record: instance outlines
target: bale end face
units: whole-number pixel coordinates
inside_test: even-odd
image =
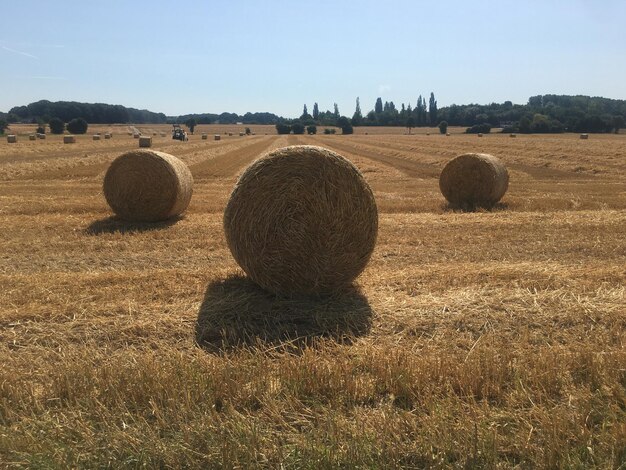
[[[191,199],[193,188],[193,178],[189,169],[184,162],[173,156],[165,153],[151,150],[136,150],[125,153],[112,162],[104,178],[103,189],[107,202],[118,217],[130,221],[153,222],[165,220],[180,215],[187,207]]]
[[[142,148],[150,148],[152,145],[152,137],[150,136],[141,136],[139,139],[139,147]]]
[[[468,153],[456,157],[448,162],[442,170],[439,181],[440,190],[449,203],[454,206],[466,208],[484,207],[489,208],[496,204],[503,196],[508,188],[509,176],[506,167],[500,160],[493,156],[485,154]]]
[[[224,227],[228,245],[235,259],[253,281],[271,292],[285,294],[321,294],[346,287],[363,271],[373,251],[377,236],[378,218],[375,200],[370,187],[355,166],[343,157],[325,148],[304,145],[283,148],[272,152],[252,163],[240,177],[230,197],[224,215]]]

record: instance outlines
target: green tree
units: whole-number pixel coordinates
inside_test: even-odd
[[[279,123],[275,125],[277,132],[277,134],[283,135],[288,134],[290,134],[291,130],[291,126],[283,123]]]
[[[408,133],[411,134],[411,130],[415,127],[415,120],[411,115],[406,121],[406,126],[408,130]]]
[[[363,118],[360,105],[360,100],[358,96],[356,99],[356,108],[352,118],[352,125],[354,126],[358,126],[362,124]]]
[[[446,134],[447,132],[448,127],[448,123],[445,121],[441,121],[438,126],[439,130],[441,134]]]
[[[313,112],[313,118],[316,122],[319,118],[319,110],[318,103],[316,102],[314,103]]]
[[[438,121],[438,115],[437,102],[435,99],[434,94],[435,93],[431,92],[429,103],[429,114],[431,125],[435,125]]]
[[[194,133],[194,130],[197,125],[197,122],[195,118],[190,118],[185,121],[186,128],[187,127],[193,136]]]
[[[307,134],[311,135],[315,135],[317,132],[317,127],[314,125],[310,125],[306,127],[307,133]]]
[[[342,130],[342,134],[352,134],[353,132],[353,127],[350,121],[347,117],[343,116],[341,116],[337,121],[337,126],[341,128]]]
[[[86,120],[82,118],[74,118],[68,122],[66,127],[69,132],[73,134],[85,134],[88,128],[88,124]]]
[[[334,110],[333,114],[336,121],[337,120],[340,118],[340,114],[337,103],[334,103]]]
[[[298,122],[293,122],[291,126],[291,130],[292,130],[294,134],[304,134],[305,131],[305,127],[302,123]]]
[[[52,134],[63,134],[65,127],[65,123],[61,119],[57,117],[52,117],[54,118],[51,118],[48,124],[49,124],[50,130]]]
[[[9,127],[9,123],[4,119],[0,119],[0,134],[3,134],[5,129],[6,129]]]
[[[374,112],[377,114],[381,114],[383,111],[383,106],[382,99],[379,97],[378,97],[375,104]]]

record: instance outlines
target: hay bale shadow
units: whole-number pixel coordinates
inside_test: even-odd
[[[97,235],[105,233],[123,233],[142,232],[165,229],[177,223],[178,221],[184,218],[181,216],[175,217],[159,222],[132,222],[123,220],[113,216],[94,221],[85,230],[85,232],[90,235]]]
[[[296,352],[320,339],[331,339],[345,344],[370,332],[373,312],[365,296],[355,287],[327,296],[281,297],[265,291],[246,277],[239,275],[232,275],[225,279],[212,282],[207,287],[196,324],[196,341],[199,346],[212,353],[219,353],[241,348],[274,348]]]
[[[491,205],[477,204],[472,203],[454,204],[447,202],[443,204],[443,212],[460,212],[464,213],[485,212],[492,212],[505,211],[509,209],[509,205],[507,203],[499,202],[495,204]]]

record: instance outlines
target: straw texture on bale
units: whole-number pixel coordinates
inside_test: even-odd
[[[144,148],[150,148],[152,145],[152,137],[150,136],[141,136],[139,139],[139,147]]]
[[[71,135],[65,135],[63,138],[63,140],[64,144],[73,143],[77,142],[76,141],[75,136]]]
[[[193,178],[189,169],[185,163],[170,154],[151,150],[135,150],[123,154],[113,161],[106,173],[103,186],[104,195],[110,207],[120,218],[131,221],[156,222],[180,215],[187,207],[191,199],[193,187]]]
[[[505,165],[496,157],[486,154],[468,153],[456,157],[449,161],[442,170],[439,181],[440,190],[444,196],[451,204],[463,207],[491,207],[500,200],[508,188],[509,176]]]
[[[17,141],[17,136],[15,135],[10,134],[8,135],[7,136],[7,142],[10,143],[16,143]]]
[[[33,141],[36,140],[37,136],[36,138],[36,135],[32,134],[33,135],[29,135],[29,140]]]
[[[228,245],[235,259],[252,280],[269,291],[281,294],[319,294],[331,292],[349,285],[364,269],[375,246],[378,226],[377,206],[371,189],[357,168],[345,158],[325,148],[302,145],[278,149],[253,162],[240,177],[231,195],[224,213],[224,228]]]
[[[217,134],[215,135],[214,136],[214,140],[217,141],[221,140],[221,135]]]

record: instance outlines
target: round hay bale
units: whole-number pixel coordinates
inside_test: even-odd
[[[150,136],[141,136],[139,139],[139,147],[142,148],[150,148],[152,145],[152,137]]]
[[[187,207],[191,199],[193,187],[193,178],[189,169],[185,163],[170,154],[151,150],[134,150],[123,154],[113,161],[106,173],[103,185],[104,194],[108,204],[120,218],[131,221],[141,221],[152,222],[164,220],[181,214]]]
[[[509,179],[508,172],[504,164],[498,159],[492,155],[475,153],[468,153],[456,157],[449,161],[442,170],[439,181],[440,190],[446,199],[453,205],[464,207],[490,207],[497,203],[507,191]]]
[[[7,135],[7,142],[10,143],[17,143],[17,136],[12,134],[8,134],[10,135]]]
[[[584,133],[582,134],[580,134],[580,139],[587,140],[588,138],[588,134]]]
[[[46,139],[46,135],[45,133],[44,133],[37,134],[38,138],[41,139],[45,140]]]
[[[215,134],[214,136],[214,140],[217,141],[221,140],[221,135],[219,134]]]
[[[478,137],[483,137],[483,134],[482,133],[478,133]]]
[[[112,134],[106,133],[104,136],[105,140],[111,139],[112,136],[110,135]]]
[[[100,134],[97,134],[93,135],[92,139],[95,141],[97,141],[101,140],[101,138]]]
[[[446,136],[450,136],[450,133],[446,133]]]
[[[133,138],[138,139],[140,138],[141,134],[137,133],[134,133],[133,136]]]
[[[516,134],[512,134],[514,133],[510,134],[510,138],[516,138]]]
[[[301,145],[278,149],[253,162],[240,177],[231,195],[224,213],[224,228],[228,245],[235,259],[252,280],[269,291],[282,294],[321,294],[347,286],[363,271],[373,251],[377,237],[378,219],[376,203],[371,189],[357,168],[345,158],[327,149],[315,146]]]
[[[74,135],[65,135],[63,138],[63,143],[66,144],[75,143],[76,141],[76,139]]]
[[[30,136],[29,134],[29,140],[31,141],[35,141],[37,137],[36,136],[35,134],[31,134]]]
[[[207,140],[208,138],[208,134],[206,133],[202,133],[201,138],[203,140]]]

